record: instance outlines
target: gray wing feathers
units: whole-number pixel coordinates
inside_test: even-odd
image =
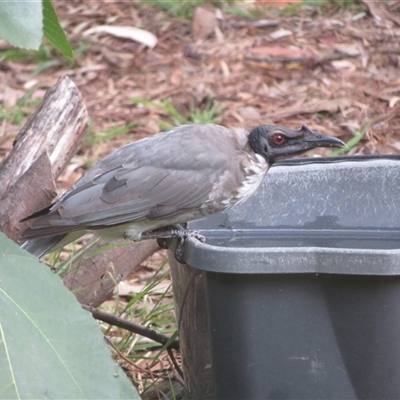
[[[179,127],[169,132],[136,142],[122,148],[104,159],[93,168],[64,195],[53,207],[48,215],[35,221],[31,230],[26,233],[25,237],[41,235],[59,234],[84,228],[91,229],[145,219],[163,219],[177,215],[184,209],[198,208],[207,200],[216,182],[228,167],[229,161],[238,164],[237,160],[229,160],[237,154],[238,145],[231,130],[215,125],[208,124]],[[207,134],[207,140],[197,140],[203,134]],[[185,128],[184,134],[180,133]]]

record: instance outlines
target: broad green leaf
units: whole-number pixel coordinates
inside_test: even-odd
[[[67,57],[72,58],[74,57],[74,53],[62,27],[60,26],[58,18],[56,14],[53,6],[50,0],[43,0],[43,32],[45,37],[63,54]]]
[[[141,399],[122,370],[113,362],[98,325],[91,315],[83,310],[73,295],[64,287],[60,278],[2,234],[0,234],[0,399],[26,399],[30,398],[75,399]]]
[[[42,41],[42,0],[0,0],[0,37],[4,39],[15,46],[27,49],[36,50],[38,49]]]

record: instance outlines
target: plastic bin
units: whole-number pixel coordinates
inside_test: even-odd
[[[394,156],[389,158],[319,159],[295,160],[272,168],[257,193],[245,203],[226,212],[189,224],[190,228],[200,230],[206,237],[206,244],[190,238],[185,245],[184,258],[187,264],[178,264],[171,252],[170,259],[188,398],[228,400],[293,399],[400,399],[400,159]]]

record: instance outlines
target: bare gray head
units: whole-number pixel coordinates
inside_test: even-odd
[[[300,154],[312,149],[319,147],[346,147],[345,143],[334,137],[310,130],[305,124],[298,130],[292,130],[283,126],[269,125],[263,125],[255,128],[249,133],[248,140],[253,151],[261,155],[271,164],[280,159],[289,157],[293,155]]]

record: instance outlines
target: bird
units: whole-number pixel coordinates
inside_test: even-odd
[[[53,204],[25,218],[20,222],[33,219],[33,224],[21,234],[22,248],[39,258],[76,240],[89,231],[111,240],[121,238],[139,241],[148,238],[171,236],[185,236],[189,232],[182,228],[182,224],[225,210],[243,202],[255,192],[273,163],[318,147],[346,147],[345,143],[335,137],[313,131],[304,125],[298,130],[276,125],[261,125],[249,130],[207,123],[203,124],[188,124],[136,141],[118,149],[97,163]]]

